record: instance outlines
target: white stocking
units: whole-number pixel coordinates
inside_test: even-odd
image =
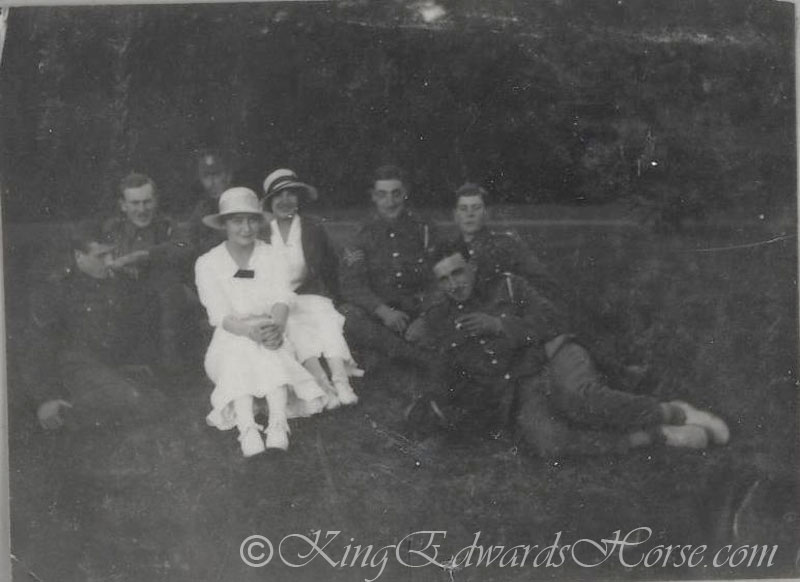
[[[240,433],[242,433],[249,427],[255,425],[253,406],[253,396],[243,396],[233,401],[233,405],[235,414],[237,427]]]

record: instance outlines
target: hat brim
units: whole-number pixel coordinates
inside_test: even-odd
[[[207,215],[202,218],[202,222],[207,226],[216,230],[225,230],[224,221],[224,217],[240,214],[248,214],[258,216],[261,220],[266,221],[266,217],[263,212],[255,213],[257,212],[230,212],[230,213]]]
[[[308,184],[295,181],[283,183],[267,195],[262,198],[262,202],[266,202],[276,195],[285,190],[290,189],[299,189],[304,191],[308,199],[312,201],[317,200],[318,196],[318,192],[316,188]]]

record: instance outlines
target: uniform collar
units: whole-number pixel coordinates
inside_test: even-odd
[[[125,235],[131,235],[140,232],[144,232],[156,229],[158,224],[164,219],[159,215],[155,215],[149,225],[145,227],[139,227],[125,217],[121,218]]]
[[[412,219],[413,215],[409,209],[405,208],[394,221],[390,221],[381,216],[377,211],[373,211],[373,221],[383,226],[387,229],[391,229],[397,225],[400,225],[409,221]]]
[[[485,226],[480,230],[479,230],[469,242],[463,241],[468,245],[473,245],[477,243],[480,243],[486,240],[490,237],[491,233],[490,229]],[[463,235],[462,236],[462,240],[464,240]]]

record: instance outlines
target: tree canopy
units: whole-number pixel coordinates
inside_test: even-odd
[[[647,1],[584,2],[563,0],[481,2],[477,0],[372,2],[352,0],[332,3],[36,8],[12,9],[0,81],[0,143],[7,215],[12,221],[76,217],[107,203],[120,176],[132,170],[148,173],[158,182],[166,205],[180,212],[193,178],[193,151],[204,146],[223,147],[239,155],[238,180],[256,188],[269,170],[287,165],[318,186],[336,206],[361,204],[371,169],[390,160],[407,167],[420,204],[441,205],[456,186],[469,179],[486,185],[501,202],[595,203],[627,198],[659,212],[700,213],[752,197],[783,202],[794,194],[793,7],[782,3],[735,0],[666,3]]]

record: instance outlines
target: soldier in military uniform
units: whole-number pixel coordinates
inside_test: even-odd
[[[108,220],[103,226],[105,237],[115,248],[111,269],[124,272],[131,281],[132,288],[157,304],[159,308],[159,348],[161,365],[168,371],[175,373],[182,371],[183,356],[179,344],[179,337],[187,300],[181,280],[181,273],[191,259],[191,250],[186,243],[177,239],[172,220],[159,213],[157,190],[154,181],[144,174],[132,173],[122,179],[119,186],[119,203],[121,214]]]
[[[382,166],[376,170],[371,196],[375,209],[375,215],[360,227],[352,244],[345,248],[340,274],[341,293],[345,302],[339,309],[346,317],[345,332],[349,345],[358,350],[373,350],[379,354],[403,357],[416,357],[415,349],[402,337],[410,322],[419,315],[425,294],[432,282],[428,256],[437,243],[438,235],[432,224],[406,209],[408,194],[407,183],[403,171],[394,166]]]
[[[123,274],[111,277],[114,246],[104,241],[101,229],[96,225],[84,225],[76,229],[72,237],[74,264],[61,272],[54,274],[32,292],[30,303],[32,324],[29,328],[29,351],[32,394],[37,403],[37,415],[43,427],[49,429],[59,428],[66,421],[79,427],[110,425],[133,422],[158,415],[164,408],[166,401],[162,393],[151,386],[148,379],[153,377],[152,370],[146,366],[152,359],[148,302],[133,290]]]
[[[487,191],[477,184],[466,183],[455,192],[454,220],[458,229],[456,240],[460,242],[470,261],[477,268],[477,279],[483,280],[505,273],[512,273],[525,279],[536,291],[558,307],[574,320],[584,321],[588,317],[574,318],[564,287],[515,231],[509,230],[499,231],[488,228]],[[588,315],[589,325],[583,325],[579,331],[583,342],[589,346],[602,371],[615,381],[623,382],[629,386],[637,386],[642,382],[647,371],[646,367],[635,365],[625,366],[613,349],[606,337],[596,331],[597,326],[602,327],[597,315],[590,311]]]
[[[455,193],[456,203],[454,211],[454,219],[459,231],[458,237],[462,241],[472,263],[476,266],[478,278],[482,280],[508,271],[524,278],[541,294],[551,301],[560,301],[563,296],[563,289],[547,268],[527,246],[516,232],[510,230],[500,231],[491,230],[487,227],[488,213],[486,205],[487,192],[477,184],[465,183]]]
[[[472,421],[469,426],[478,426],[495,434],[503,430],[513,416],[521,440],[543,456],[619,452],[656,443],[703,449],[710,440],[718,444],[726,443],[730,435],[724,422],[712,414],[700,411],[684,402],[660,402],[647,396],[635,395],[609,388],[596,370],[589,354],[569,333],[569,325],[556,307],[539,294],[520,277],[510,274],[476,280],[477,267],[467,261],[458,246],[446,246],[434,255],[433,271],[445,298],[425,312],[421,345],[436,352],[443,364],[438,371],[437,385],[443,387],[427,402],[439,416]]]
[[[216,213],[218,209],[219,198],[224,191],[231,187],[233,178],[233,172],[229,159],[221,152],[214,150],[201,150],[197,157],[197,175],[198,181],[201,186],[197,193],[198,197],[188,219],[185,241],[191,246],[193,259],[198,258],[223,241],[224,237],[219,232],[205,226],[201,220],[204,216]],[[189,273],[190,278],[193,282],[193,273]]]

